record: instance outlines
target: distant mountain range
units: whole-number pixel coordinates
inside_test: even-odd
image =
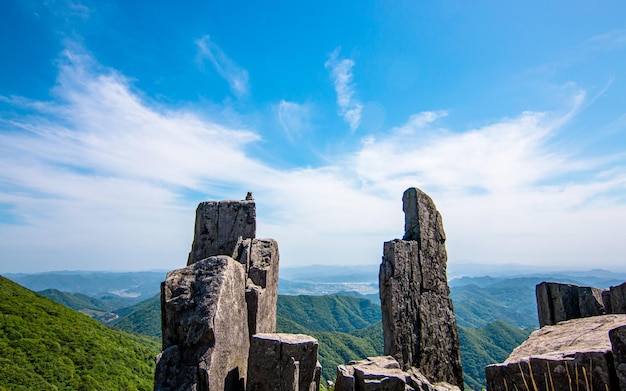
[[[5,274],[4,276],[17,283],[34,291],[41,291],[49,289],[56,289],[63,292],[80,293],[105,302],[111,302],[111,307],[128,306],[150,298],[159,292],[160,282],[165,279],[166,272],[109,272],[87,271],[61,271],[59,272],[49,272],[30,274],[19,273],[15,274]]]

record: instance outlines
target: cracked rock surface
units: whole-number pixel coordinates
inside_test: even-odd
[[[403,194],[403,209],[405,213],[405,234],[403,240],[397,239],[385,243],[379,277],[380,294],[382,311],[384,342],[384,354],[392,356],[398,361],[404,370],[414,367],[419,368],[422,374],[434,382],[444,382],[463,387],[463,376],[461,363],[459,338],[446,274],[447,258],[442,218],[430,197],[417,188],[410,188]]]

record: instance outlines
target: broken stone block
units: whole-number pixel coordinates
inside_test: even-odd
[[[244,291],[245,281],[245,271],[243,265],[228,256],[215,256],[197,262],[187,267],[169,272],[161,287],[162,329],[163,351],[158,360],[155,376],[155,390],[189,390],[193,389],[210,391],[243,390],[245,386],[249,345],[247,317],[247,308]]]
[[[601,315],[607,313],[604,302],[603,295],[603,290],[598,288],[586,287],[582,287],[572,284],[568,284],[549,282],[542,282],[536,286],[536,295],[539,321],[540,327],[547,325],[554,325],[561,321],[585,317]]]
[[[251,341],[247,375],[248,391],[292,390],[296,391],[318,391],[319,383],[321,368],[317,360],[318,342],[312,337],[300,334],[264,333],[254,335]]]
[[[272,333],[276,331],[276,307],[278,292],[279,254],[277,241],[270,239],[242,239],[237,243],[232,257],[244,265],[247,274],[246,291],[246,299],[248,306],[248,325],[250,333],[250,339],[256,333]]]
[[[625,282],[617,286],[613,286],[609,288],[609,295],[610,301],[611,313],[616,314],[626,314],[626,282]]]
[[[460,391],[458,387],[445,383],[433,384],[417,369],[412,367],[405,371],[402,370],[400,365],[392,356],[380,356],[378,357],[369,357],[363,360],[350,362],[348,365],[340,365],[337,369],[337,376],[335,384],[335,391],[405,391],[409,390],[432,391]]]
[[[209,201],[200,203],[197,208],[193,241],[187,264],[190,265],[200,260],[217,255],[226,255],[231,256],[240,236],[244,239],[256,237],[256,208],[255,203],[252,199],[240,201],[229,200],[223,201]]]

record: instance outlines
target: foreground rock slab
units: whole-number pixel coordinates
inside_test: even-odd
[[[244,390],[249,348],[249,337],[244,286],[246,282],[244,266],[228,256],[215,256],[197,262],[187,267],[169,272],[161,288],[162,328],[163,352],[158,356],[155,374],[155,390],[188,390],[207,391]]]
[[[444,382],[463,387],[463,379],[458,332],[446,274],[447,256],[442,219],[431,198],[417,188],[410,188],[403,194],[403,209],[405,213],[405,234],[403,240],[396,239],[385,243],[383,250],[383,259],[380,267],[379,280],[384,340],[384,354],[393,356],[405,371],[413,366],[418,368],[424,376],[435,382]]]
[[[532,333],[528,339],[512,352],[508,359],[502,364],[487,366],[486,371],[487,390],[496,391],[533,389],[556,390],[569,390],[571,385],[574,389],[617,390],[624,389],[619,386],[613,363],[612,345],[608,335],[610,330],[626,325],[626,315],[614,314],[569,320],[550,326],[546,326]]]
[[[402,370],[399,363],[392,356],[381,356],[377,357],[370,357],[364,360],[358,361],[354,361],[347,365],[341,365],[337,367],[337,375],[335,385],[335,391],[406,391],[410,390],[431,391],[451,391],[456,390],[460,391],[459,387],[444,383],[431,384],[416,368],[410,368],[406,371]]]
[[[247,390],[252,391],[318,391],[320,382],[321,368],[318,362],[318,349],[319,345],[316,339],[307,335],[275,333],[263,333],[254,335],[251,341],[248,369],[248,383]]]

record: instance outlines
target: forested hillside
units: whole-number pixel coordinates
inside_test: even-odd
[[[154,357],[160,349],[160,342],[156,339],[113,330],[90,318],[26,289],[0,275],[0,390],[153,390]]]

